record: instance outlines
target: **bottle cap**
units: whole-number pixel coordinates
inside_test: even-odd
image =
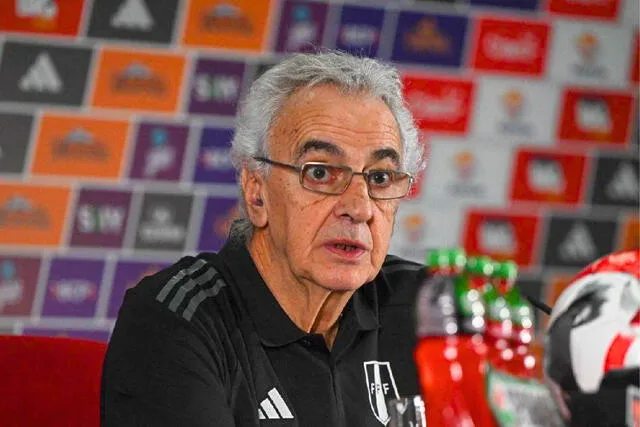
[[[467,264],[467,270],[470,274],[478,276],[490,277],[494,272],[494,263],[489,257],[485,256],[476,256],[474,257],[469,257]]]
[[[516,279],[518,274],[518,268],[515,262],[510,260],[509,260],[495,264],[495,277],[499,278],[509,283],[513,283]]]
[[[447,257],[448,266],[454,270],[458,271],[464,269],[467,262],[467,257],[464,250],[460,248],[454,248],[446,251]]]
[[[447,266],[448,262],[448,256],[444,251],[440,249],[436,249],[428,252],[426,258],[426,263],[429,268],[433,271],[437,271]]]

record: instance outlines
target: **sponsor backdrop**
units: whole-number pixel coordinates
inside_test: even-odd
[[[142,278],[188,254],[219,250],[237,213],[237,183],[228,154],[238,102],[256,77],[289,53],[327,46],[395,62],[402,70],[407,100],[426,142],[428,165],[400,210],[391,252],[420,262],[428,248],[461,245],[469,251],[516,260],[522,269],[521,286],[552,304],[573,272],[598,256],[615,249],[638,247],[640,241],[638,138],[638,0],[471,0],[355,2],[350,1],[252,0],[4,0],[0,2],[0,329],[18,334],[65,335],[107,340],[125,292]]]

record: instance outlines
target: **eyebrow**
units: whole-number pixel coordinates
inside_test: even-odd
[[[318,151],[325,152],[328,154],[341,157],[345,157],[346,154],[344,150],[335,144],[325,141],[314,139],[307,141],[296,151],[295,162],[296,162],[307,153],[311,151]],[[386,159],[390,159],[394,164],[397,169],[401,168],[399,152],[392,148],[383,148],[373,152],[371,156],[372,160],[377,161]]]
[[[380,149],[375,151],[372,155],[373,159],[377,161],[385,159],[390,159],[394,163],[395,167],[399,170],[401,169],[400,159],[400,155],[395,149],[389,148]]]
[[[319,140],[314,139],[307,141],[296,151],[295,159],[296,163],[302,156],[311,151],[323,151],[327,153],[327,154],[344,157],[345,153],[343,149],[332,143]]]

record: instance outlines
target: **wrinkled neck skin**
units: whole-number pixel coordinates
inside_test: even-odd
[[[270,290],[284,311],[297,327],[308,333],[315,334],[321,334],[324,338],[328,348],[331,349],[338,331],[339,319],[343,310],[354,291],[338,292],[327,289],[316,283],[304,277],[298,277],[294,274],[286,257],[278,255],[266,228],[255,230],[251,239],[248,243],[248,249],[259,272]]]

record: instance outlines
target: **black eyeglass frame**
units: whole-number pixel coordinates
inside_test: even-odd
[[[411,190],[411,186],[414,181],[414,177],[409,173],[397,170],[385,169],[378,169],[360,172],[354,171],[350,166],[319,162],[306,162],[300,166],[284,163],[261,157],[253,157],[254,160],[259,161],[276,166],[287,168],[295,171],[299,173],[299,180],[302,187],[310,191],[321,194],[334,195],[340,195],[344,193],[350,185],[354,175],[360,175],[364,177],[369,197],[374,200],[392,200],[401,199],[407,196]],[[303,171],[310,166],[330,166],[339,168],[350,171],[350,179],[340,193],[319,191],[314,189],[310,189],[304,185],[304,176]],[[390,172],[408,177],[408,183],[407,188],[404,194],[396,197],[384,198],[372,196],[369,181],[369,175],[380,172]]]

